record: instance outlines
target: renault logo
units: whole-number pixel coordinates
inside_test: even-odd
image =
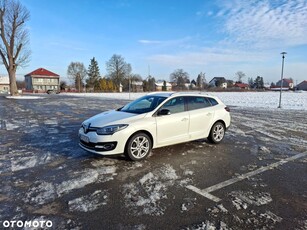
[[[85,134],[86,133],[89,131],[91,123],[87,124],[82,124],[82,126]]]

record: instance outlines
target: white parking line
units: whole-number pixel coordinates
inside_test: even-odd
[[[211,194],[195,187],[191,185],[187,185],[189,186],[185,186],[189,189],[209,199],[214,201],[215,202],[220,202],[221,200],[221,199],[215,196],[214,196]]]
[[[275,168],[291,161],[307,156],[307,151],[287,158],[275,163],[271,164],[267,166],[261,167],[258,169],[254,171],[249,172],[245,174],[240,175],[236,177],[204,189],[200,189],[192,185],[189,185],[185,187],[211,200],[215,202],[219,202],[222,200],[221,199],[209,193],[215,191],[235,183],[254,176],[256,175]]]

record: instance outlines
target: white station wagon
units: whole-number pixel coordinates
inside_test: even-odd
[[[120,109],[104,112],[85,120],[79,130],[80,146],[87,151],[103,155],[124,154],[132,160],[137,161],[146,158],[150,152],[152,148],[156,148],[204,138],[216,144],[220,143],[224,137],[225,131],[230,125],[231,119],[228,107],[224,104],[216,97],[203,94],[191,93],[151,93],[124,106]]]

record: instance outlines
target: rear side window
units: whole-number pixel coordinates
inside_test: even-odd
[[[208,98],[208,99],[210,102],[212,106],[219,104],[218,103],[215,99],[211,98]]]
[[[211,106],[211,104],[208,99],[209,98],[203,97],[198,97],[194,96],[196,97],[187,97],[188,104],[188,108],[189,110],[193,110],[205,108]]]

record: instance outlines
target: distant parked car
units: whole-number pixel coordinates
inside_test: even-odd
[[[61,92],[59,90],[51,89],[50,89],[45,92],[48,94],[58,94]]]
[[[221,100],[216,97],[202,94],[184,93],[153,93],[142,97],[118,109],[101,113],[84,121],[79,131],[79,145],[87,151],[103,155],[110,155],[123,153],[132,160],[137,161],[146,158],[150,152],[152,148],[156,148],[190,141],[204,138],[208,138],[213,143],[218,144],[223,140],[226,129],[230,126],[231,119],[229,109]]]

